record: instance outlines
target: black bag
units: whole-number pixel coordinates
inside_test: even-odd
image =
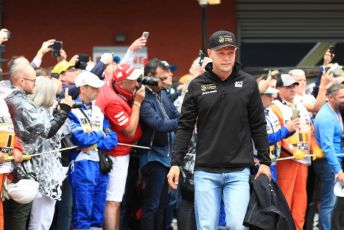
[[[67,167],[68,167],[71,161],[71,155],[72,149],[68,149],[70,150],[65,150],[61,151],[61,162],[62,166]],[[71,134],[69,134],[61,139],[61,148],[66,148],[76,146],[72,143],[71,138]]]
[[[102,151],[98,149],[99,161],[99,163],[100,169],[103,174],[107,174],[108,173],[112,170],[112,166],[113,164],[112,160],[107,154]]]

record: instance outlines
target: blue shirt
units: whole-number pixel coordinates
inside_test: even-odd
[[[344,156],[336,156],[336,154],[344,153],[343,148],[341,145],[342,131],[342,126],[343,122],[341,118],[339,113],[337,113],[332,109],[328,103],[324,104],[315,118],[314,125],[315,127],[314,132],[315,138],[317,142],[323,151],[328,162],[331,167],[336,174],[341,170],[341,162]]]

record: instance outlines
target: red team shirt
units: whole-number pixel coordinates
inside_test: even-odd
[[[96,105],[100,107],[104,114],[110,122],[112,130],[116,132],[118,137],[118,143],[133,144],[141,138],[142,132],[140,125],[139,124],[137,128],[135,134],[131,137],[125,136],[122,132],[129,124],[131,111],[131,107],[127,103],[126,101],[116,94],[112,88],[110,81],[105,82],[104,86],[99,90],[99,94],[96,101]],[[128,154],[132,151],[132,147],[118,145],[113,149],[107,152],[113,156],[123,156]]]

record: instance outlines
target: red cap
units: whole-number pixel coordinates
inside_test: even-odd
[[[136,69],[132,66],[131,65],[126,63],[122,63],[117,66],[113,74],[113,80],[117,81],[121,81],[125,79],[132,80],[137,80],[140,76],[142,74],[140,70]]]

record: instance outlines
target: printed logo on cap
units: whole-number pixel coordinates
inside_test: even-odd
[[[218,41],[221,43],[228,42],[232,43],[230,42],[233,42],[233,40],[232,36],[228,35],[220,35]]]

